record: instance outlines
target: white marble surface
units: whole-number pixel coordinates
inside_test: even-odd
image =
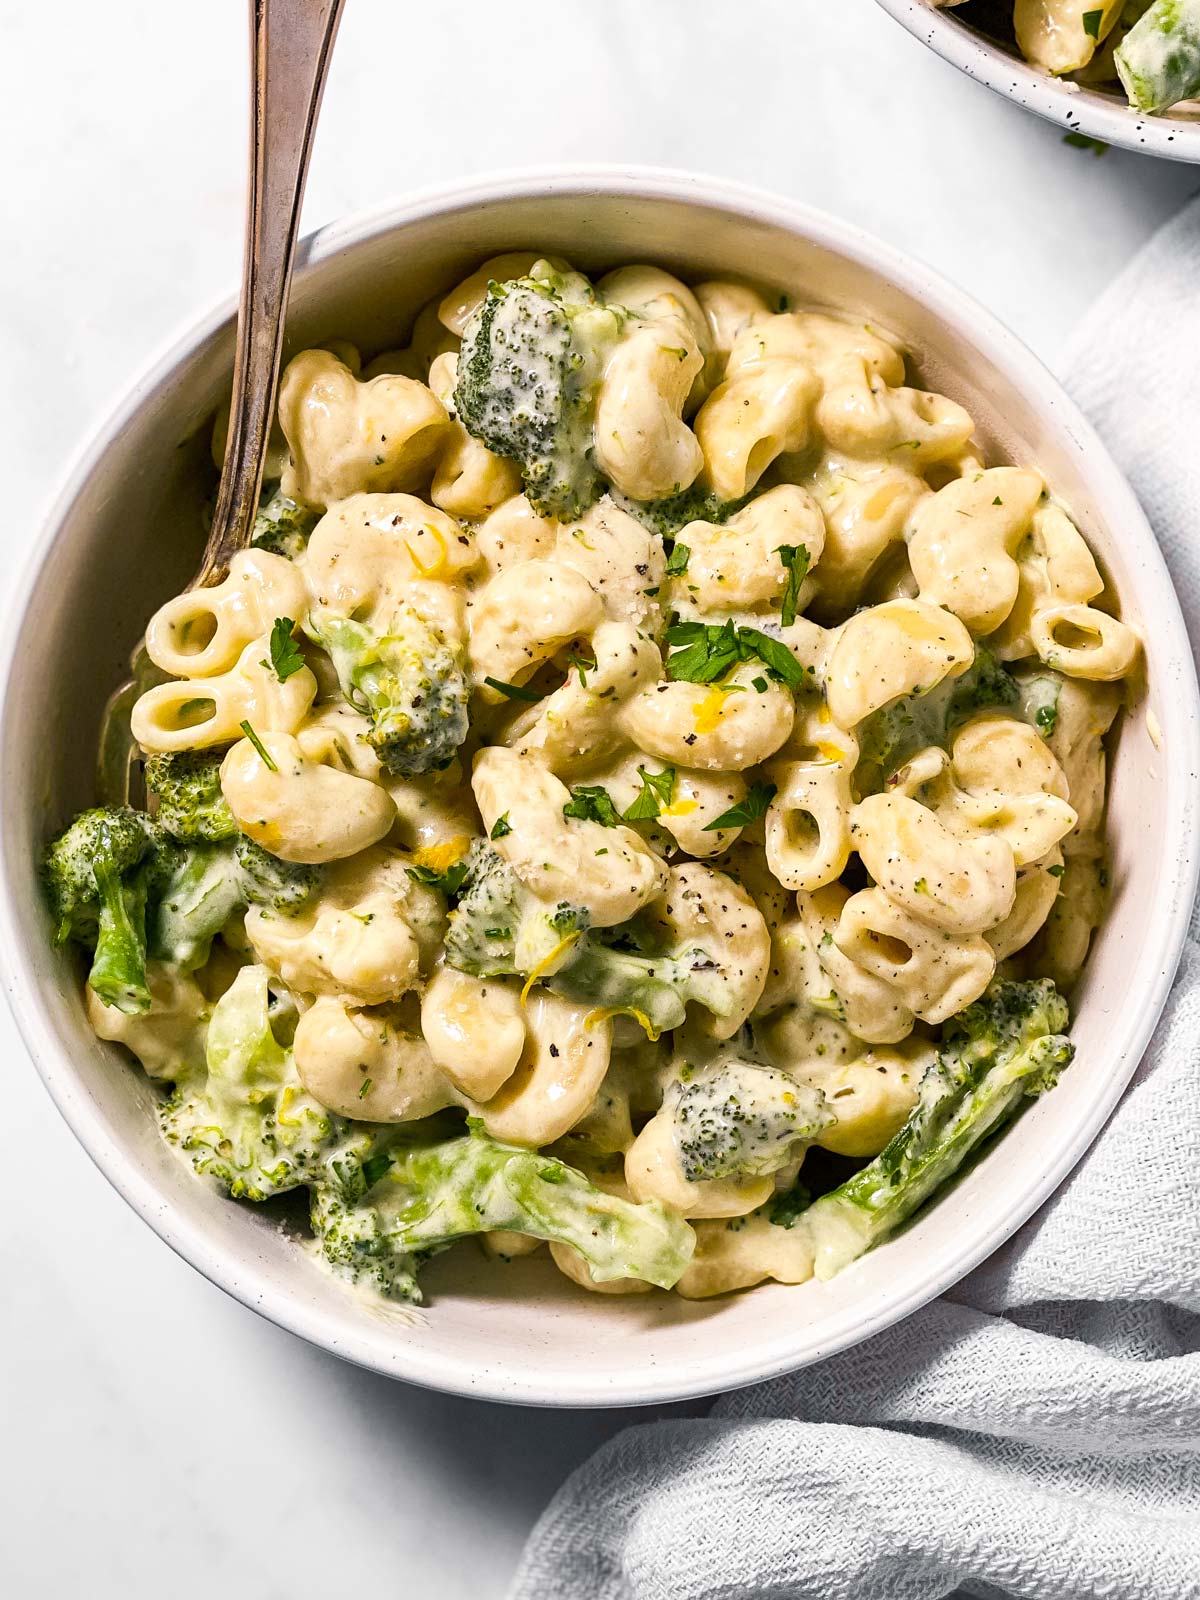
[[[196,1600],[238,1585],[264,1600],[323,1592],[488,1597],[501,1595],[528,1526],[563,1473],[626,1420],[618,1415],[517,1412],[436,1397],[357,1372],[267,1325],[202,1281],[137,1221],[89,1164],[44,1096],[7,1015],[0,1017],[5,1072],[5,1204],[0,1222],[0,1589],[8,1596]],[[438,180],[546,159],[643,161],[701,168],[772,187],[850,217],[967,285],[1051,362],[1078,318],[1131,253],[1198,185],[1197,171],[1113,152],[1099,161],[936,61],[866,0],[458,0],[418,9],[387,0],[349,0],[307,200],[308,226]],[[0,0],[0,56],[9,68],[1,101],[0,262],[0,418],[6,507],[1,585],[36,540],[39,515],[65,457],[157,346],[236,282],[241,211],[245,30],[243,1],[61,0],[54,6]]]

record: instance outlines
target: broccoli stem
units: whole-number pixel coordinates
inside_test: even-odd
[[[814,1245],[816,1276],[826,1280],[897,1229],[938,1188],[958,1171],[971,1152],[1014,1112],[1023,1098],[1050,1088],[1073,1055],[1073,1045],[1060,1033],[1048,1030],[1066,1025],[1066,1007],[1048,981],[1025,985],[999,984],[988,994],[1000,1023],[972,1033],[965,1042],[946,1045],[921,1082],[918,1102],[906,1123],[877,1157],[834,1190],[817,1200],[802,1217]],[[1030,998],[1029,1016],[1016,1033],[1005,1028],[1006,1012],[1013,998]],[[987,997],[969,1010],[987,1019]]]
[[[584,1258],[597,1283],[632,1276],[668,1289],[680,1278],[691,1257],[696,1239],[688,1223],[656,1203],[635,1204],[599,1189],[582,1174],[553,1157],[497,1142],[477,1132],[439,1145],[412,1151],[394,1163],[389,1180],[397,1185],[394,1211],[386,1198],[381,1202],[387,1234],[396,1248],[412,1254],[432,1249],[467,1235],[501,1229],[571,1245]]]
[[[144,1013],[152,1006],[146,973],[145,910],[145,887],[139,882],[123,883],[120,873],[107,862],[96,862],[93,870],[99,896],[98,931],[95,953],[87,984],[104,1003],[130,1015]]]

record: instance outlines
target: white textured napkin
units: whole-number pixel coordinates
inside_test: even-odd
[[[708,1418],[655,1423],[623,1432],[568,1480],[535,1528],[511,1592],[513,1600],[917,1600],[956,1595],[1061,1600],[1200,1600],[1200,945],[1189,942],[1168,1008],[1130,1090],[1091,1153],[1058,1195],[994,1257],[941,1300],[865,1344],[804,1371],[721,1399]],[[1089,314],[1065,364],[1068,384],[1131,479],[1158,533],[1197,644],[1200,639],[1200,201],[1161,232]]]

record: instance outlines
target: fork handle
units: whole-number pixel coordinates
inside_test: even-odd
[[[252,75],[251,152],[245,242],[229,430],[213,522],[195,587],[222,582],[234,555],[249,544],[260,495],[266,450],[278,387],[285,312],[306,177],[320,103],[344,0],[250,0]]]

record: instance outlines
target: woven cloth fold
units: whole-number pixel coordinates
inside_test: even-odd
[[[1061,1191],[1007,1245],[947,1296],[864,1344],[805,1370],[719,1400],[708,1418],[652,1423],[624,1431],[567,1480],[532,1533],[510,1600],[941,1600],[947,1595],[1052,1600],[1200,1600],[1200,944],[1189,942],[1169,1004],[1131,1087],[1092,1151]],[[1066,381],[1139,493],[1170,565],[1194,642],[1200,642],[1200,201],[1161,231],[1088,316],[1065,361]]]

